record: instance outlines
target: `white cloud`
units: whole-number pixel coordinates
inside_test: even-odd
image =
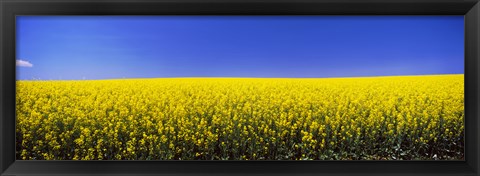
[[[33,63],[32,65],[30,62],[22,60],[16,60],[16,66],[25,67],[33,67]]]

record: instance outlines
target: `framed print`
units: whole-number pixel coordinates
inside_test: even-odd
[[[71,1],[2,1],[1,118],[0,168],[3,175],[113,175],[117,174],[146,175],[234,175],[238,174],[299,175],[478,175],[478,80],[479,8],[478,1],[358,1],[216,1]]]

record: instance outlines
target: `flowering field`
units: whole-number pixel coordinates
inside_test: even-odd
[[[413,160],[456,160],[464,158],[464,75],[433,75],[429,76],[402,76],[359,78],[288,79],[284,78],[174,78],[74,81],[17,81],[16,109],[17,117],[16,139],[17,159],[30,160]]]

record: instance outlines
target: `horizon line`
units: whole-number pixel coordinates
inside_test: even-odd
[[[233,78],[254,79],[318,79],[339,78],[362,78],[383,77],[392,77],[413,76],[434,76],[455,75],[464,75],[464,73],[453,73],[449,74],[430,74],[408,75],[384,75],[362,76],[350,76],[328,77],[220,77],[200,77],[202,76],[194,77],[137,77],[121,78],[117,78],[95,79],[18,79],[15,81],[91,81],[112,80],[117,80],[138,79],[185,79],[204,78],[202,79],[209,78],[220,78],[224,79],[229,78]]]

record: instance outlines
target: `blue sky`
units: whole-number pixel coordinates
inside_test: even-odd
[[[454,74],[464,73],[464,16],[18,16],[17,21],[17,79],[60,79],[64,80],[130,78],[178,77],[345,77],[399,75]]]

